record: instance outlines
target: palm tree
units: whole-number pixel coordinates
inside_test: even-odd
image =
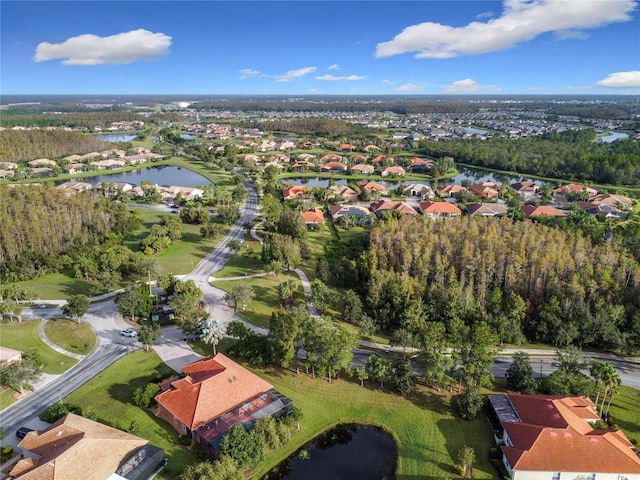
[[[607,370],[607,366],[611,366],[606,362],[602,361],[596,361],[591,364],[590,370],[590,374],[593,378],[596,384],[597,394],[595,402],[596,408],[599,401],[600,391],[600,387],[605,377],[605,373]]]

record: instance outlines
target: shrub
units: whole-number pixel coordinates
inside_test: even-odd
[[[135,405],[145,408],[149,408],[153,404],[155,395],[161,389],[158,385],[154,383],[150,383],[143,387],[139,387],[134,391],[132,400]]]
[[[184,435],[180,435],[178,439],[179,444],[183,446],[190,446],[192,441],[192,439],[188,436]]]
[[[74,413],[82,416],[82,409],[80,406],[76,405],[60,403],[56,403],[40,414],[39,417],[42,421],[49,423],[53,423],[55,422],[69,413]]]

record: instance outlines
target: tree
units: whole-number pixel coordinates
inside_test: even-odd
[[[118,294],[116,298],[116,304],[120,314],[133,320],[137,317],[141,319],[149,318],[152,310],[152,298],[150,294],[149,287],[146,285],[139,285]]]
[[[410,359],[406,358],[396,363],[393,384],[395,389],[401,396],[405,396],[413,390],[415,383],[412,367]]]
[[[534,377],[533,369],[530,362],[529,354],[525,352],[519,351],[514,354],[512,363],[509,367],[506,375],[508,388],[515,391],[523,393],[535,393],[536,387],[536,383]]]
[[[419,360],[423,363],[425,370],[425,378],[431,381],[435,385],[436,382],[441,383],[447,371],[451,365],[451,357],[447,355],[446,332],[445,324],[441,322],[427,322],[419,338],[420,350]]]
[[[473,478],[472,468],[475,461],[475,452],[473,448],[467,446],[463,446],[458,452],[457,459],[463,473],[464,478]]]
[[[584,354],[579,348],[572,345],[570,345],[564,348],[556,350],[556,357],[553,363],[553,366],[560,370],[564,371],[570,374],[577,374],[581,373],[581,370],[585,368]]]
[[[21,323],[21,316],[23,308],[21,304],[8,298],[4,298],[0,303],[0,315],[7,315],[11,317],[15,316],[18,318],[18,322]]]
[[[247,468],[261,461],[264,455],[264,446],[261,438],[255,430],[247,432],[242,423],[234,424],[224,437],[221,444],[221,452],[235,460],[241,468]]]
[[[242,284],[235,287],[224,297],[225,301],[233,306],[235,312],[237,312],[238,305],[242,305],[242,310],[245,311],[247,304],[251,302],[255,296],[255,292],[253,288],[248,285]]]
[[[276,226],[278,233],[291,236],[292,237],[300,240],[305,238],[307,234],[307,227],[303,218],[298,211],[287,206],[285,206],[281,213]]]
[[[161,334],[159,325],[155,322],[146,321],[142,324],[138,330],[138,337],[139,341],[143,344],[145,351],[149,351],[154,342],[160,338]]]
[[[279,362],[281,366],[288,368],[295,360],[297,364],[297,352],[302,333],[302,325],[308,315],[308,312],[286,311],[281,309],[273,312],[272,313],[269,325],[268,342],[274,361]]]
[[[0,384],[5,387],[12,387],[17,390],[19,390],[21,395],[24,394],[24,387],[38,380],[42,373],[39,366],[36,361],[37,355],[32,357],[25,354],[20,361],[6,365],[0,366]]]
[[[302,261],[301,254],[300,243],[291,236],[278,234],[277,233],[267,237],[263,243],[262,254],[263,263],[267,264],[271,262],[278,262],[289,270],[296,267]]]
[[[280,218],[283,208],[284,208],[282,202],[272,194],[267,194],[260,200],[261,208],[260,212],[263,218],[269,223],[273,224]]]
[[[311,281],[311,293],[309,299],[320,314],[326,313],[332,302],[335,296],[335,292],[323,282],[317,278]]]
[[[236,461],[227,455],[221,454],[217,456],[215,462],[208,461],[189,465],[180,476],[180,480],[242,480],[244,477],[242,470],[238,465]]]
[[[364,387],[364,381],[368,379],[369,377],[369,372],[366,365],[364,364],[360,364],[353,370],[356,377],[360,383],[360,387]]]
[[[218,213],[220,217],[225,224],[230,225],[237,221],[240,217],[239,207],[234,205],[220,205],[218,208]]]
[[[278,285],[278,292],[282,305],[287,305],[292,303],[294,298],[295,293],[298,287],[298,282],[290,279],[283,282]]]
[[[493,365],[493,357],[497,340],[497,336],[494,330],[485,322],[477,322],[469,328],[463,325],[458,326],[458,345],[454,351],[455,358],[458,364],[458,371],[463,382],[467,385],[473,384],[478,387],[484,385],[490,385],[493,379],[493,375],[491,369]]]
[[[219,223],[207,222],[200,229],[200,233],[203,239],[208,240],[214,240],[222,235],[224,231],[224,227]]]
[[[469,419],[474,419],[484,406],[485,397],[479,393],[479,390],[477,386],[473,384],[468,384],[460,398],[460,409],[463,417]]]
[[[88,311],[90,304],[89,298],[85,295],[79,294],[81,295],[75,295],[70,297],[67,302],[62,308],[62,312],[66,315],[70,317],[78,320],[78,323],[81,323],[81,317]]]
[[[590,376],[594,379],[596,388],[596,397],[595,404],[597,409],[599,402],[599,398],[601,391],[601,386],[606,378],[609,372],[609,368],[613,368],[608,362],[602,361],[592,361],[590,368]]]
[[[384,385],[384,380],[388,377],[391,372],[391,368],[392,366],[391,362],[374,354],[369,356],[367,360],[366,365],[368,369],[371,373],[371,377],[380,382],[381,389]]]
[[[200,337],[203,342],[209,344],[213,345],[213,350],[214,356],[216,353],[216,346],[224,337],[224,329],[222,325],[215,319],[209,315],[204,321],[201,327],[201,332]]]

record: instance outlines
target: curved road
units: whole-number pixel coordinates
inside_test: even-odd
[[[90,324],[97,335],[98,343],[92,352],[68,371],[37,388],[34,392],[0,412],[0,424],[7,434],[7,438],[3,444],[10,443],[16,429],[27,424],[36,422],[37,415],[85,383],[121,357],[139,348],[136,339],[124,337],[119,334],[119,330],[128,326],[119,316],[113,298],[100,301],[93,302],[83,320]],[[258,197],[250,182],[244,182],[249,194],[241,210],[241,216],[226,236],[195,268],[192,272],[181,278],[193,280],[203,292],[207,311],[225,325],[235,320],[242,321],[258,333],[266,334],[268,330],[253,325],[236,316],[232,309],[224,301],[225,292],[210,285],[211,275],[221,270],[234,253],[228,245],[231,240],[243,242],[246,232],[246,225],[257,218]],[[636,363],[621,361],[613,357],[605,358],[616,368],[624,384],[640,389],[640,361],[634,359]],[[55,307],[44,309],[25,309],[23,317],[60,317],[60,309]],[[551,357],[532,357],[532,364],[537,375],[547,375],[550,371]],[[511,360],[507,352],[503,352],[495,361],[494,374],[498,377],[503,376]],[[355,349],[354,354],[356,359],[362,359],[372,353],[370,350]],[[392,350],[387,346],[370,345],[373,347],[381,347],[387,351]],[[304,284],[307,279],[301,275]]]

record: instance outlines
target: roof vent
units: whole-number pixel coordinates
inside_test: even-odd
[[[564,432],[564,437],[570,437],[573,435],[569,432]]]
[[[556,437],[557,435],[557,433],[555,432],[549,432],[551,437]]]

